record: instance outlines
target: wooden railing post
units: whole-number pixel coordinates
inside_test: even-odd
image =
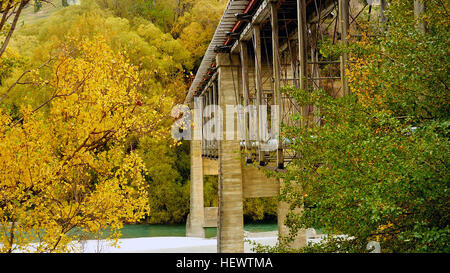
[[[305,0],[297,0],[298,24],[298,44],[299,56],[300,68],[299,66],[300,88],[302,90],[308,90],[308,81],[307,70],[308,72],[307,63],[307,36],[306,13],[306,5]],[[309,113],[309,105],[302,105],[302,114],[303,118],[301,124],[302,127],[305,127],[307,124],[307,120]]]
[[[341,35],[341,42],[344,47],[348,46],[348,41],[349,19],[349,0],[339,0],[339,16]],[[344,52],[341,57],[340,69],[341,73],[341,83],[343,92],[343,95],[347,95],[349,92],[348,81],[346,71],[348,60],[348,53]]]
[[[261,45],[261,25],[253,25],[253,34],[255,57],[255,72],[256,94],[256,105],[258,113],[257,135],[258,143],[258,158],[260,167],[265,165],[265,153],[262,149],[262,141],[263,143],[262,134],[262,129],[264,122],[262,119],[261,106],[265,104],[264,99],[263,89],[262,74],[262,68]]]
[[[274,92],[274,105],[279,107],[277,119],[278,119],[278,123],[282,123],[282,111],[281,113],[282,106],[282,102],[280,90],[280,67],[279,44],[279,36],[278,13],[278,4],[275,0],[275,2],[271,2],[271,16],[272,38],[272,48],[273,56],[272,60],[273,70]],[[278,129],[277,150],[276,154],[277,156],[277,169],[284,169],[283,142],[281,138],[281,124],[278,124]]]
[[[249,132],[249,114],[246,110],[248,109],[249,103],[249,88],[248,65],[248,55],[247,42],[243,41],[239,41],[240,49],[241,71],[242,82],[242,86],[244,102],[244,110],[243,108],[244,114],[244,123],[243,130],[244,128],[243,134],[245,142],[245,154],[247,163],[252,163],[251,154],[252,152],[250,143]]]

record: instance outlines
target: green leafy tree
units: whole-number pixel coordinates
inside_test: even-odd
[[[303,214],[290,213],[286,222],[294,234],[301,228],[317,227],[330,236],[342,234],[348,238],[331,237],[325,243],[294,250],[284,243],[273,249],[259,249],[263,251],[340,252],[367,252],[366,246],[369,241],[379,241],[383,252],[450,252],[449,176],[450,130],[449,54],[450,22],[446,3],[432,0],[426,2],[426,11],[419,20],[425,19],[427,27],[426,34],[416,29],[417,22],[413,13],[413,1],[393,0],[390,4],[385,34],[369,28],[364,29],[363,39],[353,43],[346,49],[352,56],[349,78],[352,94],[342,98],[334,98],[322,90],[297,90],[291,87],[284,90],[296,98],[299,103],[313,105],[320,109],[323,126],[310,125],[306,128],[284,127],[284,136],[293,140],[292,149],[302,156],[284,174],[280,174],[286,183],[282,198],[292,204],[292,208],[303,208]]]

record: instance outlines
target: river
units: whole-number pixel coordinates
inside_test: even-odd
[[[120,238],[124,239],[131,238],[156,237],[184,237],[186,232],[185,225],[183,224],[173,225],[165,224],[161,225],[147,224],[137,224],[133,225],[125,225],[121,230],[121,234]],[[269,222],[267,223],[250,223],[244,225],[244,230],[251,232],[259,232],[276,231],[278,227],[276,222]],[[217,228],[206,228],[206,237],[209,238],[215,237],[217,234]],[[105,233],[103,237],[107,236],[109,233]]]

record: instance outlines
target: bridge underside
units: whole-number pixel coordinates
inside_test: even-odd
[[[194,98],[199,99],[202,108],[197,113],[194,131],[201,135],[201,140],[191,140],[191,204],[186,236],[204,237],[204,227],[218,227],[218,252],[244,252],[243,199],[278,196],[284,183],[276,178],[268,178],[260,168],[267,168],[282,172],[293,160],[301,158],[288,147],[293,140],[278,138],[262,138],[260,106],[268,106],[271,127],[276,127],[273,120],[289,125],[304,127],[315,123],[320,125],[322,121],[319,110],[310,105],[300,105],[292,98],[281,92],[282,86],[293,86],[304,90],[323,89],[335,97],[345,95],[348,91],[345,69],[348,56],[326,57],[319,52],[318,45],[324,42],[347,44],[350,29],[357,28],[351,24],[365,7],[355,0],[295,0],[265,1],[230,1],[189,93],[187,102]],[[218,175],[218,208],[205,208],[203,198],[203,175]],[[279,236],[285,236],[289,231],[284,224],[289,204],[279,203],[278,210]],[[249,111],[241,115],[228,109],[230,105],[255,106],[255,116]],[[203,130],[202,126],[212,121],[221,122],[223,132]],[[298,247],[306,244],[306,236],[303,229],[292,244]],[[262,147],[268,144],[275,144],[275,148],[268,151]],[[234,126],[227,126],[226,119],[234,119]],[[270,111],[272,105],[279,105],[280,111]],[[220,120],[216,105],[224,111]],[[255,133],[250,129],[255,123],[257,128]],[[292,118],[299,113],[304,119]],[[244,128],[239,135],[238,128]],[[280,136],[280,127],[276,133]]]

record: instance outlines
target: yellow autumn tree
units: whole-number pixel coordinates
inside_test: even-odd
[[[184,16],[179,18],[172,32],[180,32],[180,40],[184,47],[189,51],[198,66],[204,53],[207,49],[210,41],[213,36],[217,26],[224,11],[227,1],[221,0],[216,0],[212,1],[206,0],[198,0],[189,12],[187,12]]]
[[[31,71],[26,77],[36,93],[43,89],[49,90],[51,94],[43,104],[36,108],[24,105],[20,111],[23,117],[14,119],[6,113],[0,112],[0,252],[64,252],[74,250],[72,242],[77,239],[80,233],[97,233],[107,228],[112,231],[110,237],[116,243],[123,222],[135,222],[148,215],[148,195],[144,177],[146,169],[140,157],[127,145],[126,139],[132,135],[146,134],[157,140],[167,137],[168,132],[161,108],[170,107],[173,102],[163,97],[147,97],[138,91],[143,82],[137,68],[130,64],[125,56],[113,52],[99,36],[93,40],[70,41],[60,48],[58,55],[49,63],[53,68],[53,77],[49,80],[40,79],[39,71]]]

